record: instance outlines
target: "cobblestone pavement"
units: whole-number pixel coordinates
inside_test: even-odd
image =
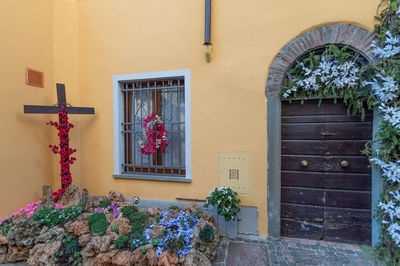
[[[227,265],[230,266],[245,266],[249,265],[253,266],[272,265],[327,265],[331,266],[340,265],[364,266],[371,265],[382,265],[375,262],[374,259],[364,252],[359,246],[347,244],[323,241],[319,241],[291,238],[282,238],[281,241],[272,241],[259,238],[247,239],[249,238],[239,238],[234,240],[223,238],[217,250],[217,254],[212,265],[217,266]]]

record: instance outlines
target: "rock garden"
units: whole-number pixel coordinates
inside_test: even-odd
[[[53,201],[51,185],[45,185],[43,189],[43,195],[42,199],[19,210],[0,221],[0,263],[11,263],[22,262],[32,265],[210,265],[215,255],[220,238],[213,222],[213,217],[203,213],[196,204],[192,204],[187,208],[182,208],[172,205],[166,211],[157,208],[149,209],[139,209],[131,202],[125,201],[121,193],[112,190],[107,196],[90,196],[85,188],[80,192],[78,187],[74,185],[69,186],[57,201]]]

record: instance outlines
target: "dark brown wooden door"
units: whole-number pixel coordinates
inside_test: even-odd
[[[299,101],[287,102],[282,102],[282,118],[281,131],[282,135],[281,158],[281,234],[285,236],[345,242],[370,244],[371,238],[371,171],[369,167],[367,158],[361,154],[366,142],[372,139],[372,113],[368,113],[364,121],[358,116],[347,115],[347,107],[341,102],[334,104],[332,100],[324,100],[319,107],[317,101],[307,101],[302,105]]]

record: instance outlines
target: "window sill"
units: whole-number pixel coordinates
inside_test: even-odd
[[[150,175],[130,174],[115,174],[114,173],[113,178],[120,179],[130,179],[143,180],[158,181],[177,182],[187,183],[191,183],[191,179],[183,177],[162,176],[160,175]]]

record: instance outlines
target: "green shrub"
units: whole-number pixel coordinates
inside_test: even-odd
[[[121,235],[123,236],[120,236],[113,242],[116,247],[120,249],[124,247],[125,247],[125,246],[128,242],[128,237],[125,235]]]
[[[201,211],[197,212],[192,212],[192,214],[191,215],[200,219],[202,217],[203,213],[204,212]]]
[[[146,223],[147,225],[148,216],[145,214],[141,212],[138,212],[131,215],[131,219],[130,219],[132,223],[140,223],[145,225]]]
[[[79,252],[79,247],[78,240],[76,239],[72,240],[71,241],[66,243],[65,246],[65,254],[70,256],[73,255],[77,252]]]
[[[234,191],[230,188],[221,187],[219,188],[215,188],[210,194],[207,198],[207,202],[203,206],[207,208],[210,205],[217,207],[218,214],[224,217],[226,221],[233,220],[240,211],[239,204],[241,200],[237,198],[238,193]]]
[[[162,218],[162,216],[158,214],[154,215],[154,217],[155,218],[157,222],[161,222],[160,221]]]
[[[139,237],[143,235],[143,233],[147,226],[148,217],[147,215],[143,213],[137,212],[132,215],[130,220],[131,222],[131,231],[133,235],[134,238],[141,238]]]
[[[107,228],[109,225],[108,221],[106,220],[98,220],[98,221],[94,223],[90,226],[90,230],[93,235],[102,236],[106,233]]]
[[[175,205],[171,205],[167,208],[170,210],[173,209],[177,209],[179,208]]]
[[[160,243],[160,239],[158,238],[154,238],[156,239],[153,239],[151,244],[154,246],[158,246]]]
[[[106,217],[104,213],[99,212],[95,212],[91,214],[88,220],[89,225],[91,225],[100,220],[106,220]]]
[[[213,228],[209,225],[207,225],[200,231],[199,236],[200,240],[203,242],[208,243],[213,241],[214,239],[214,232]]]
[[[118,235],[119,230],[118,226],[112,226],[111,228],[111,232],[117,233]]]
[[[13,226],[12,224],[13,220],[12,218],[8,220],[3,222],[0,226],[0,228],[2,231],[4,236],[7,236],[8,232],[11,228]]]
[[[84,211],[83,207],[79,205],[74,205],[67,208],[61,209],[47,209],[41,210],[33,214],[33,216],[32,216],[34,220],[40,222],[41,224],[49,227],[57,225],[59,223],[68,221],[77,217]]]
[[[141,249],[142,253],[146,253],[147,250],[145,246],[141,246],[140,251]]]
[[[138,212],[138,209],[134,206],[125,206],[121,208],[121,212],[123,216],[124,217],[130,219],[128,220],[132,220],[133,215]]]
[[[95,212],[89,217],[88,222],[90,226],[90,230],[92,234],[100,236],[103,236],[106,232],[107,228],[109,225],[109,224],[104,213],[99,212]]]
[[[109,201],[105,201],[101,202],[97,207],[100,208],[106,208],[110,206],[111,205],[113,204]]]

